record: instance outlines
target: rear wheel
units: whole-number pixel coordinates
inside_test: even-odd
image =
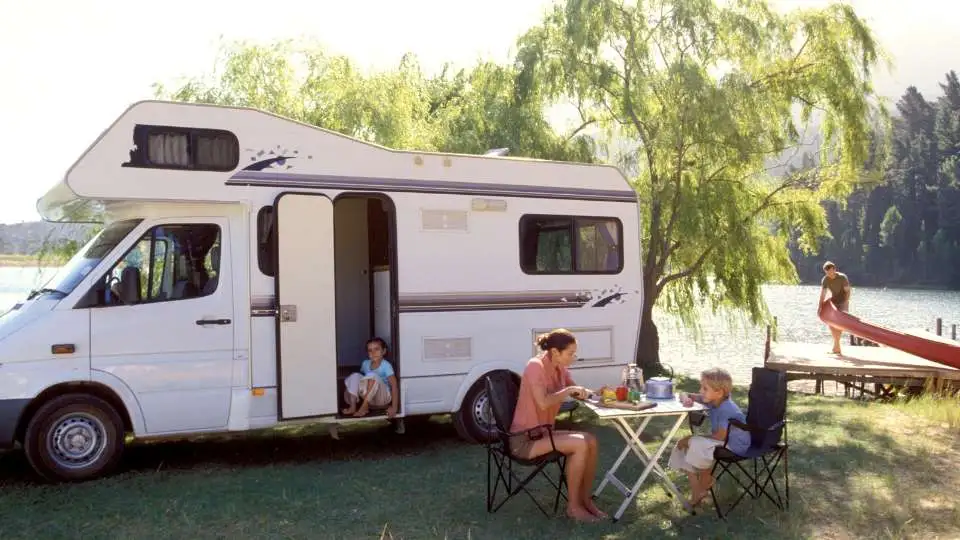
[[[453,423],[460,437],[470,442],[483,443],[491,442],[497,437],[494,418],[482,376],[469,390],[465,396],[458,411],[453,414]]]
[[[124,436],[122,420],[116,410],[107,402],[94,396],[85,394],[67,394],[53,399],[41,407],[31,419],[24,440],[25,453],[32,467],[46,480],[75,482],[93,479],[109,473],[119,461],[124,447]]]

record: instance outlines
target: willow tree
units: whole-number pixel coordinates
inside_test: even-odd
[[[763,283],[797,281],[787,246],[790,235],[798,233],[803,250],[809,254],[828,230],[821,200],[844,197],[862,176],[874,111],[885,117],[870,80],[883,55],[868,26],[846,5],[781,13],[772,10],[763,0],[640,0],[633,2],[610,0],[569,0],[548,10],[543,21],[520,38],[517,60],[521,93],[533,92],[576,103],[586,120],[598,120],[620,149],[621,165],[631,174],[642,207],[644,302],[638,363],[659,368],[659,338],[652,311],[656,303],[693,325],[701,308],[742,310],[757,324],[769,314],[760,290]],[[805,145],[804,130],[819,125],[819,168],[775,177],[769,173],[775,161]]]
[[[154,85],[157,97],[171,100],[257,108],[364,140],[394,148],[435,149],[437,140],[436,126],[429,112],[431,84],[423,75],[413,55],[403,56],[397,69],[364,74],[347,56],[333,55],[312,44],[286,40],[261,45],[242,41],[224,43],[220,48],[213,72],[181,81],[172,87],[162,84]]]
[[[395,149],[468,153],[482,153],[494,148],[509,148],[510,155],[573,161],[591,161],[595,154],[592,139],[584,135],[581,127],[568,134],[556,133],[545,118],[544,95],[536,90],[526,93],[521,100],[516,92],[518,68],[483,61],[469,69],[454,70],[448,65],[438,74],[424,74],[414,54],[404,55],[396,68],[378,71],[362,71],[349,57],[330,54],[322,48],[306,42],[282,41],[262,45],[240,41],[225,43],[220,49],[213,72],[179,81],[172,86],[155,84],[155,94],[162,99],[257,108]]]

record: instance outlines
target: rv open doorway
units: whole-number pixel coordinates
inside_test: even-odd
[[[387,195],[347,193],[337,197],[333,204],[334,220],[337,335],[337,393],[340,412],[348,406],[344,396],[346,378],[359,371],[362,363],[367,357],[365,343],[375,336],[383,339],[388,349],[385,358],[392,366],[399,384],[401,370],[396,339],[395,279],[396,255],[395,210],[392,200]],[[383,417],[387,412],[386,407],[371,407],[365,418]],[[402,402],[397,394],[397,415],[403,415]]]

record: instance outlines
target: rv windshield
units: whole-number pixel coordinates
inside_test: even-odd
[[[44,293],[60,294],[64,296],[71,293],[90,271],[126,237],[142,220],[138,219],[131,219],[115,222],[107,226],[84,246],[62,267],[56,273],[45,286],[33,294]]]

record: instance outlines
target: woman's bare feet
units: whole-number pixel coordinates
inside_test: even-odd
[[[355,406],[350,406],[350,407],[343,409],[342,412],[343,415],[353,415],[356,411],[356,410]]]
[[[599,518],[604,519],[608,518],[610,516],[598,508],[594,503],[592,499],[588,499],[588,500],[584,502],[584,506],[588,512]]]
[[[365,403],[352,415],[356,417],[361,417],[367,415],[369,411],[369,406]]]
[[[583,522],[595,522],[599,520],[599,517],[589,511],[585,508],[578,506],[572,507],[568,506],[566,510],[566,515],[573,520]]]

